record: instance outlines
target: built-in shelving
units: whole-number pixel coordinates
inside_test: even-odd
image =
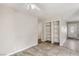
[[[51,22],[47,22],[46,25],[46,40],[51,41]]]
[[[54,42],[59,42],[59,21],[53,21],[53,38]]]

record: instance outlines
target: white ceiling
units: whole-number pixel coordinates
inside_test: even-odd
[[[48,16],[51,17],[66,17],[74,15],[79,15],[78,12],[79,14],[79,4],[73,3],[68,4],[70,3],[46,3],[48,4],[43,3],[41,4],[37,4],[45,14],[46,18]],[[47,16],[46,16],[46,15],[47,15]]]
[[[79,15],[79,4],[77,3],[31,3],[37,6],[40,10],[34,9],[33,10],[31,9],[27,10],[27,2],[26,4],[24,3],[13,4],[9,4],[5,3],[7,4],[0,4],[0,6],[6,6],[17,9],[18,10],[20,10],[24,12],[28,12],[40,18],[47,18],[51,17],[49,18],[58,17],[65,17],[74,16],[74,17]],[[31,4],[30,2],[29,4]]]

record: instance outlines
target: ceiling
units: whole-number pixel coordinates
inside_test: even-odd
[[[72,17],[79,16],[79,4],[77,3],[39,3],[41,4],[37,4],[35,5],[39,6],[40,10],[41,8],[42,14],[44,11],[44,16],[49,17],[47,18],[51,17],[49,18],[58,17],[70,17],[74,16]]]
[[[61,17],[72,17],[73,16],[74,17],[79,15],[79,4],[77,3],[13,3],[7,4],[8,3],[4,4],[0,4],[0,6],[6,6],[19,10],[23,12],[29,12],[29,13],[34,15],[35,16],[39,17],[40,19],[47,18]],[[38,8],[33,9],[35,8],[31,8],[35,6],[32,6],[28,8],[27,9],[28,5],[34,5]]]

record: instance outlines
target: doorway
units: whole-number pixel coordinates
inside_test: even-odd
[[[78,21],[75,21],[71,22],[67,22],[67,39],[64,45],[64,47],[77,51],[79,51],[79,46],[78,48],[79,42],[79,22]]]
[[[70,39],[78,39],[79,41],[79,22],[68,22],[67,25],[67,38]]]

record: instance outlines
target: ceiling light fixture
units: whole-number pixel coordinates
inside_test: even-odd
[[[24,7],[28,10],[38,10],[39,11],[41,9],[34,4],[30,3],[25,3]]]

